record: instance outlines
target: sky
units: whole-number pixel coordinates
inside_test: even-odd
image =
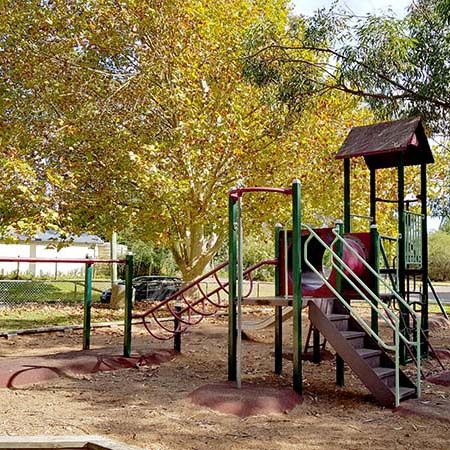
[[[390,9],[399,17],[405,15],[407,6],[411,3],[411,0],[339,0],[339,4],[356,15],[364,15],[368,13],[386,13]],[[330,6],[333,1],[331,0],[291,0],[294,7],[294,12],[310,15],[317,9]]]

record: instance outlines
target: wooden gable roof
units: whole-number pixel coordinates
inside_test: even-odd
[[[420,117],[405,119],[352,128],[350,132],[336,156],[337,159],[344,159],[363,156],[368,166],[375,169],[381,168],[394,167],[398,166],[400,154],[403,154],[405,165],[418,165],[423,163],[428,164],[434,162],[430,147]]]

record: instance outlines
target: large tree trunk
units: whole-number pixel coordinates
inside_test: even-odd
[[[187,284],[201,276],[214,255],[218,250],[222,244],[222,236],[214,233],[208,236],[205,235],[204,225],[200,224],[194,224],[185,228],[184,239],[174,243],[171,247],[172,254],[182,274],[184,283]]]

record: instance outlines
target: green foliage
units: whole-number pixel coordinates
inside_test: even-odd
[[[429,277],[434,281],[450,281],[450,234],[442,231],[438,231],[429,235]]]
[[[381,16],[370,15],[356,18],[339,9],[336,3],[329,9],[321,9],[311,18],[300,17],[297,21],[291,21],[291,28],[275,37],[268,33],[264,42],[260,37],[247,47],[247,72],[252,73],[252,67],[258,68],[254,73],[258,79],[270,83],[276,83],[280,92],[285,92],[285,86],[288,82],[291,88],[288,101],[302,104],[312,95],[321,95],[331,90],[340,90],[364,99],[379,118],[393,118],[421,114],[432,131],[438,133],[450,133],[450,93],[448,89],[450,82],[449,62],[450,58],[450,29],[448,0],[420,0],[412,3],[405,19],[398,19],[389,15]],[[274,77],[273,72],[287,65],[291,68],[290,82],[280,75]],[[263,69],[270,73],[270,77],[264,78]],[[303,32],[295,33],[300,28]]]
[[[198,277],[226,237],[227,191],[235,185],[288,185],[295,176],[310,187],[304,189],[307,221],[320,223],[341,213],[337,208],[340,190],[326,191],[341,181],[341,167],[333,158],[349,127],[365,121],[368,113],[355,101],[335,92],[324,99],[310,95],[323,87],[315,81],[326,76],[321,59],[311,51],[298,51],[302,65],[255,59],[255,69],[242,68],[243,56],[269,39],[271,43],[292,23],[285,44],[302,35],[305,24],[289,22],[286,0],[188,0],[158,1],[75,0],[70,2],[3,2],[1,7],[0,48],[0,115],[1,119],[0,152],[0,180],[5,187],[0,197],[0,228],[26,232],[38,227],[74,232],[89,231],[100,234],[133,226],[136,237],[170,249],[185,281]],[[261,222],[274,223],[288,217],[289,202],[273,196],[256,196],[246,203],[246,210]],[[157,264],[150,250],[137,249],[148,267]],[[259,71],[260,82],[251,85],[242,74]],[[323,20],[316,34],[326,26]],[[299,86],[304,95],[297,96]]]
[[[445,232],[450,234],[450,218],[446,218],[446,219],[442,221],[439,227],[439,231]]]
[[[7,188],[1,207],[10,214],[1,225],[27,231],[27,223],[73,231],[88,230],[102,234],[111,229],[121,230],[131,222],[145,237],[169,246],[186,280],[193,278],[201,272],[221,243],[225,232],[227,190],[239,181],[253,185],[272,162],[280,120],[268,105],[261,103],[258,91],[243,80],[240,69],[243,32],[257,21],[270,17],[280,30],[287,19],[286,1],[177,0],[168,2],[148,0],[142,2],[103,0],[88,2],[77,0],[72,2],[2,2],[0,31],[2,78],[0,82],[0,115],[4,118],[0,157],[12,166],[3,181]],[[26,199],[35,200],[30,209]]]
[[[164,247],[155,247],[154,243],[150,242],[144,242],[140,240],[137,240],[130,243],[125,243],[134,256],[134,276],[147,275],[165,275],[170,276],[177,275],[177,268],[170,250]]]
[[[273,239],[264,238],[263,236],[248,236],[244,242],[244,267],[249,267],[261,261],[275,258],[274,257],[274,244]],[[253,275],[253,279],[259,281],[274,281],[274,266],[264,266],[257,270]]]

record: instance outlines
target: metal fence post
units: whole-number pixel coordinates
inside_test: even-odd
[[[275,347],[274,351],[275,359],[275,374],[282,374],[282,340],[283,342],[282,336],[283,332],[282,325],[282,306],[275,306],[275,337],[274,341]],[[280,238],[283,228],[281,224],[277,223],[275,226],[275,257],[278,261],[275,267],[275,295],[276,297],[280,296],[280,264],[281,260],[280,255]],[[258,284],[258,297],[259,295],[259,282]],[[285,228],[284,233],[288,232]],[[284,294],[287,298],[287,293]]]
[[[293,287],[293,387],[296,392],[301,395],[303,390],[302,379],[302,298],[301,276],[302,248],[301,232],[302,228],[301,215],[301,185],[299,180],[294,180],[292,186],[292,215],[293,227],[292,238],[293,242],[292,247]]]
[[[228,333],[228,381],[235,381],[237,374],[237,356],[236,352],[237,342],[237,321],[236,316],[237,312],[236,305],[236,289],[237,267],[237,203],[234,198],[230,195],[228,200],[229,204],[229,226],[229,266],[228,271],[229,283],[228,292],[229,300]]]
[[[336,354],[336,384],[340,387],[344,387],[345,383],[345,379],[344,370],[345,368],[343,359],[340,355]],[[336,288],[339,294],[343,295],[343,279],[341,274],[338,271],[336,274]],[[343,243],[339,240],[336,244],[336,253],[339,258],[343,260]],[[342,238],[344,235],[344,225],[342,221],[338,220],[336,222],[336,226],[338,233]],[[343,269],[342,263],[337,263],[341,270]]]
[[[92,280],[93,264],[89,262],[86,262],[85,267],[85,278],[84,301],[84,310],[83,333],[83,350],[86,350],[90,348],[90,339],[91,317],[92,295]]]
[[[372,267],[379,275],[379,258],[380,242],[378,230],[376,225],[374,224],[370,226],[371,239],[372,253]],[[378,335],[378,312],[372,308],[371,311],[371,329]],[[379,279],[374,276],[373,279],[373,292],[379,299]],[[378,310],[378,304],[374,301],[374,305]]]
[[[124,357],[131,357],[131,345],[132,311],[132,306],[133,288],[132,284],[133,274],[133,254],[126,254],[125,279],[125,299],[124,322]]]
[[[180,353],[181,351],[181,333],[179,329],[180,327],[179,314],[181,311],[181,305],[176,304],[175,309],[177,315],[174,318],[174,348],[175,352]]]

